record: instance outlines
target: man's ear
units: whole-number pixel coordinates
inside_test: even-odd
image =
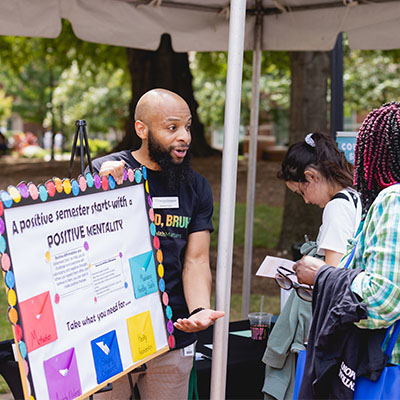
[[[136,120],[135,123],[135,129],[136,133],[141,140],[143,140],[147,139],[148,133],[148,129],[147,125],[140,120]]]

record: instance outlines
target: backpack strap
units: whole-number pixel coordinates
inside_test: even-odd
[[[344,193],[340,192],[336,194],[331,198],[331,200],[338,199],[343,199],[349,201],[349,199]],[[357,196],[353,193],[349,191],[346,192],[349,194],[353,201],[355,208],[357,208],[358,200]]]
[[[357,208],[358,200],[357,196],[352,192],[348,191],[350,192],[348,192],[352,199],[354,204],[355,208]]]
[[[339,192],[340,193],[336,193],[331,199],[331,200],[338,199],[343,199],[349,201],[348,197],[343,193]]]

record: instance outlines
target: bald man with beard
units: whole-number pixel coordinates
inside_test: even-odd
[[[209,260],[210,233],[213,229],[212,222],[213,204],[211,188],[206,179],[190,167],[191,124],[192,120],[191,112],[185,100],[173,92],[162,89],[153,89],[144,94],[138,101],[135,111],[135,130],[142,142],[140,148],[134,151],[127,150],[94,160],[93,165],[94,171],[102,175],[112,175],[118,184],[123,182],[124,168],[137,168],[143,165],[147,168],[149,188],[157,221],[157,234],[163,251],[166,289],[173,312],[176,344],[173,350],[146,363],[147,368],[145,372],[131,375],[138,387],[141,399],[187,399],[189,378],[193,360],[196,332],[207,328],[217,319],[223,316],[224,312],[212,310],[210,306],[211,285],[212,281]],[[96,395],[100,399],[127,399],[131,396],[127,375],[114,382],[112,391]],[[166,224],[173,219],[188,222],[184,224]]]

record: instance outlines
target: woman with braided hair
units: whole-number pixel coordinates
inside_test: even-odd
[[[385,104],[380,108],[373,111],[369,114],[363,123],[359,133],[355,152],[356,166],[356,171],[354,181],[358,189],[362,195],[362,200],[366,208],[369,209],[381,190],[400,182],[400,108],[400,103],[393,102]]]
[[[393,102],[386,104],[370,113],[362,124],[357,139],[355,154],[355,160],[356,166],[354,180],[356,187],[360,191],[363,204],[367,213],[350,268],[362,268],[365,272],[357,276],[352,283],[352,291],[360,296],[368,307],[368,319],[360,323],[360,326],[373,329],[387,327],[400,318],[400,239],[398,235],[400,227],[400,174],[400,103]],[[400,364],[400,343],[398,343],[391,359],[393,363]]]
[[[330,355],[324,354],[324,359],[334,360],[340,350],[345,349],[348,357],[349,349],[346,344],[349,327],[345,323],[350,324],[353,333],[370,332],[376,334],[393,325],[400,317],[400,184],[400,116],[400,103],[392,102],[370,112],[364,121],[358,133],[355,152],[355,166],[354,183],[361,196],[364,208],[365,215],[352,247],[338,266],[343,268],[332,268],[320,260],[306,256],[294,265],[299,283],[314,285],[313,302],[313,314],[305,373],[299,398],[309,398],[316,393],[318,380],[325,378],[315,376],[321,349],[317,346],[323,342],[324,331],[323,318],[329,320]],[[354,383],[360,367],[364,376],[366,366],[371,367],[368,362],[360,366],[358,357],[371,349],[371,345],[363,349],[359,348],[361,341],[352,344],[353,351],[357,351],[357,362],[349,369],[355,371],[352,385],[348,378],[346,382],[354,391]],[[337,286],[340,279],[348,287],[346,304],[344,308],[337,290],[346,290]],[[400,365],[400,341],[398,339],[389,362]],[[339,345],[332,339],[337,327],[334,323],[338,324],[341,339]],[[334,309],[325,308],[322,315],[317,313],[321,303],[325,303]],[[375,365],[375,373],[383,368],[385,364],[381,362],[379,366]],[[341,365],[334,367],[339,370],[339,377],[342,370]],[[382,340],[377,342],[379,352]]]

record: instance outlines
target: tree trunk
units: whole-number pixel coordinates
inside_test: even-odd
[[[291,80],[291,99],[289,133],[289,140],[290,144],[303,140],[306,134],[314,131],[327,132],[328,128],[327,119],[327,87],[330,57],[328,52],[290,52]],[[322,210],[316,206],[306,205],[300,196],[286,189],[284,207],[284,212],[279,247],[283,249],[290,249],[293,245],[304,241],[304,235],[307,234],[311,240],[315,240],[317,236],[319,227],[321,224]]]
[[[205,140],[203,126],[200,122],[197,113],[197,103],[193,95],[192,78],[187,53],[177,53],[173,51],[170,36],[166,34],[161,37],[160,47],[155,51],[151,51],[127,48],[128,67],[130,72],[132,85],[132,98],[129,105],[130,117],[127,123],[126,132],[124,138],[117,146],[116,150],[129,149],[137,149],[140,145],[140,141],[134,131],[133,116],[135,106],[140,97],[149,90],[155,88],[164,88],[175,92],[184,98],[188,104],[192,113],[192,152],[194,156],[205,156],[215,153]]]

